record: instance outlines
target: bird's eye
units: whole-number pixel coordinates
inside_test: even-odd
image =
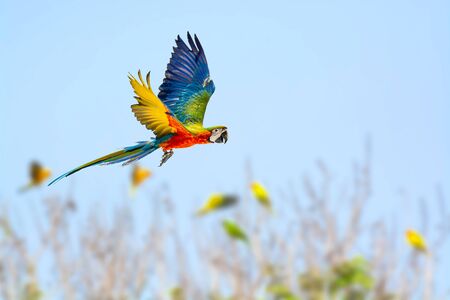
[[[206,77],[203,83],[203,87],[206,87],[206,84],[207,86],[210,81],[209,75],[207,78]]]

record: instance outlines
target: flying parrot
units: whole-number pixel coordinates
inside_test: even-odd
[[[149,169],[139,166],[141,165],[136,164],[133,168],[132,172],[131,173],[131,183],[130,196],[134,196],[137,189],[140,185],[152,175],[151,171]]]
[[[263,206],[270,210],[272,206],[270,197],[267,191],[263,185],[260,183],[255,181],[251,183],[250,188],[255,199]]]
[[[19,189],[19,192],[23,192],[33,187],[39,186],[40,185],[46,181],[51,175],[51,170],[41,165],[39,162],[33,161],[30,165],[29,170],[29,174],[30,180],[28,184],[24,186]]]
[[[238,200],[238,199],[235,195],[223,194],[219,193],[215,193],[211,195],[210,196],[200,209],[197,212],[197,216],[201,216],[216,210],[228,207],[235,204]]]
[[[152,131],[156,136],[149,141],[142,141],[137,144],[109,154],[82,165],[58,177],[49,184],[50,185],[89,166],[120,163],[126,165],[144,157],[160,148],[164,151],[160,164],[161,167],[173,154],[173,149],[190,147],[198,144],[221,143],[226,143],[228,139],[227,127],[223,126],[204,127],[203,122],[205,111],[210,98],[214,92],[215,86],[211,79],[204,51],[197,36],[192,37],[188,31],[187,38],[189,46],[178,36],[163,81],[159,88],[158,97],[154,94],[150,85],[150,71],[144,80],[139,70],[137,79],[130,74],[129,80],[135,94],[136,104],[131,105],[131,109],[138,121],[148,129]]]
[[[407,229],[405,233],[406,240],[409,245],[414,249],[420,252],[427,253],[428,251],[427,246],[425,240],[422,235],[418,232],[414,230],[410,229]]]
[[[237,224],[233,221],[229,220],[222,220],[222,225],[226,233],[233,239],[240,240],[246,243],[248,243],[248,237],[244,230]]]

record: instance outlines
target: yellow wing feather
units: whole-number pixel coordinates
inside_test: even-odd
[[[150,71],[147,75],[145,84],[139,69],[138,73],[139,81],[130,74],[129,77],[130,83],[136,95],[135,98],[139,103],[131,106],[131,108],[137,119],[140,123],[144,125],[147,129],[152,130],[157,137],[162,137],[168,134],[175,133],[176,129],[170,126],[169,120],[168,116],[169,112],[167,108],[153,92],[150,85]]]

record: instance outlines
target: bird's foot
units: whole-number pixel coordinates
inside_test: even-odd
[[[164,153],[161,160],[159,167],[160,167],[165,163],[167,162],[170,157],[174,154],[174,151],[172,150],[168,150],[170,151],[164,151]]]

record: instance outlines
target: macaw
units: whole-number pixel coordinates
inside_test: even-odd
[[[51,176],[51,170],[41,165],[39,162],[34,161],[30,163],[29,174],[30,180],[28,184],[19,189],[19,192],[23,192],[35,186],[39,186]]]
[[[215,193],[211,195],[210,196],[200,209],[196,212],[198,216],[202,216],[206,214],[219,209],[226,208],[233,205],[238,202],[238,197],[234,195],[218,193]]]
[[[131,109],[138,121],[148,129],[152,131],[156,136],[149,141],[142,141],[133,146],[126,147],[119,151],[114,152],[82,165],[58,177],[49,184],[50,185],[89,166],[122,163],[126,165],[142,158],[160,148],[164,151],[160,164],[161,167],[173,154],[173,149],[190,147],[198,144],[221,143],[226,143],[228,139],[227,127],[223,126],[203,127],[203,120],[207,105],[215,89],[214,83],[211,79],[204,51],[197,36],[192,37],[188,31],[187,36],[189,47],[178,35],[163,81],[159,88],[158,97],[154,94],[150,85],[150,71],[144,80],[139,69],[138,74],[139,81],[129,73],[129,80],[136,96],[137,104],[131,105]]]
[[[405,233],[405,237],[407,242],[411,247],[420,252],[427,253],[428,251],[427,246],[425,240],[422,235],[418,232],[414,230],[410,229],[407,229]]]
[[[260,204],[270,210],[271,210],[272,205],[271,200],[269,194],[265,188],[261,183],[255,181],[250,184],[250,188],[252,192],[253,195]]]

